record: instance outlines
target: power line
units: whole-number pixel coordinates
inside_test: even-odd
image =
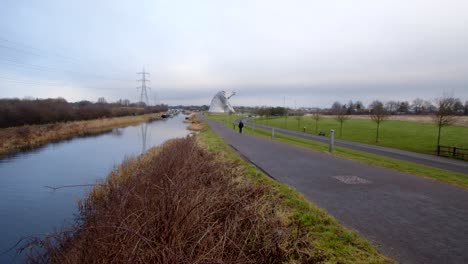
[[[143,102],[147,104],[145,105],[149,105],[148,97],[147,93],[147,89],[151,89],[150,88],[146,86],[146,82],[148,82],[151,80],[146,79],[146,75],[149,75],[149,73],[145,72],[145,71],[144,67],[142,72],[138,72],[137,74],[141,74],[142,76],[143,77],[139,80],[137,81],[141,82],[141,87],[137,87],[137,89],[141,89],[140,100],[140,102]],[[146,101],[143,101],[144,100]]]
[[[28,51],[27,49],[32,49],[38,51],[48,53],[58,58],[67,60],[74,63],[81,63],[78,59],[62,55],[55,52],[52,52],[37,48],[21,43],[14,41],[13,41],[0,37],[0,41],[12,44],[16,46],[14,47],[2,45],[0,45],[4,48],[15,50],[19,52],[28,53],[32,55],[39,56],[48,56],[46,55],[40,54]],[[22,46],[26,48],[26,49],[16,47],[17,46]]]
[[[61,60],[61,62],[72,63],[76,66],[88,67],[89,63],[85,63],[82,59],[70,57],[71,56],[65,56],[55,52],[54,53],[47,51],[43,49],[39,49],[28,45],[6,39],[7,38],[0,37],[0,48],[7,49],[11,50],[17,53],[22,53],[39,57],[47,58],[54,57],[57,59]],[[115,71],[112,72],[117,75],[121,75],[122,73]],[[3,43],[1,42],[9,44],[7,45],[1,44]],[[124,80],[127,81],[134,81],[132,80]],[[21,45],[23,47],[17,47]],[[14,46],[10,46],[13,44]],[[42,54],[47,53],[49,54]],[[79,73],[82,74],[84,73]]]
[[[3,58],[0,58],[0,63],[5,64],[16,67],[24,68],[32,70],[43,71],[54,73],[67,73],[76,75],[80,75],[85,77],[89,77],[97,79],[103,79],[115,81],[132,81],[134,80],[109,77],[101,75],[84,73],[68,70],[63,70],[51,67],[41,65],[25,63]]]

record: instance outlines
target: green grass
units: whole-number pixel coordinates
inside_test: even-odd
[[[220,157],[242,164],[244,176],[254,184],[264,185],[273,189],[275,195],[279,196],[285,211],[285,213],[291,224],[295,224],[305,229],[312,243],[313,247],[311,254],[318,259],[323,259],[325,263],[394,263],[378,252],[374,246],[355,232],[342,227],[338,222],[324,211],[306,200],[303,195],[286,185],[275,181],[263,173],[254,166],[244,160],[226,144],[224,140],[207,126],[200,134],[200,137],[209,150],[220,153]],[[216,116],[214,119],[222,120],[221,116]]]
[[[330,129],[334,129],[336,138],[358,142],[377,145],[421,153],[434,154],[437,148],[437,127],[429,123],[390,120],[384,121],[381,125],[379,132],[379,143],[375,143],[376,131],[376,125],[372,120],[366,119],[351,119],[344,122],[343,125],[342,136],[340,136],[340,127],[339,122],[332,118],[328,117],[323,117],[318,124],[318,131],[323,131],[329,134]],[[292,130],[301,131],[305,125],[307,133],[316,134],[315,127],[315,121],[310,117],[303,117],[301,124],[293,117],[284,118],[279,116],[278,118],[259,118],[254,121],[258,123],[281,128],[286,128]],[[464,126],[451,126],[442,128],[441,139],[441,145],[454,146],[464,148],[468,148],[468,127]]]
[[[304,139],[275,132],[275,140],[283,143],[290,144],[309,149],[348,159],[357,161],[372,165],[386,168],[401,172],[423,177],[447,183],[464,188],[468,188],[468,176],[461,173],[452,172],[428,166],[413,163],[390,158],[368,153],[335,146],[333,154],[328,153],[328,145],[326,144],[311,140]],[[243,133],[271,139],[271,131],[257,128],[252,129],[252,127],[246,126]],[[222,117],[218,116],[216,118],[222,120]],[[212,115],[207,117],[212,119]]]

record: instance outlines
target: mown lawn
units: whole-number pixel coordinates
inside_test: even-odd
[[[436,180],[464,188],[468,188],[468,177],[463,174],[444,170],[432,167],[404,161],[381,156],[373,154],[340,147],[335,147],[333,155],[340,157],[394,170],[418,176],[420,176]],[[326,144],[315,141],[287,135],[276,132],[274,140],[285,143],[290,144],[320,152],[328,153],[328,145]],[[246,126],[243,133],[265,138],[271,138],[271,131],[257,128],[252,129],[250,126]],[[227,119],[226,115],[206,115],[210,119],[220,121]],[[232,128],[231,124],[226,121],[224,123],[227,127]],[[268,120],[269,123],[273,120]]]
[[[358,142],[383,146],[422,153],[435,154],[437,147],[437,127],[432,124],[427,123],[404,121],[388,120],[381,123],[379,134],[379,142],[376,144],[376,125],[372,120],[358,119],[351,119],[344,122],[343,125],[342,135],[340,135],[340,123],[333,118],[327,117],[323,117],[318,124],[318,131],[324,131],[328,136],[330,129],[334,129],[336,138]],[[310,117],[303,117],[300,123],[295,117],[289,117],[286,119],[281,116],[276,118],[256,118],[254,122],[271,126],[293,130],[303,131],[303,127],[306,127],[306,133],[316,134],[315,121]],[[442,128],[441,139],[441,145],[445,145],[468,148],[468,127],[462,126],[450,126]]]

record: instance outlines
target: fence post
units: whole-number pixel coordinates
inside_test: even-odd
[[[437,156],[440,156],[440,145],[438,145],[437,148]]]
[[[306,127],[304,125],[303,130],[304,134],[306,131]]]
[[[453,153],[452,154],[455,159],[456,156],[456,149],[458,148],[454,147],[453,148]]]
[[[274,127],[273,129],[272,127],[272,137],[271,135],[272,139],[274,139],[275,131]]]
[[[333,152],[334,144],[334,131],[332,128],[330,131],[330,137],[329,148],[329,152],[333,153],[331,152]]]

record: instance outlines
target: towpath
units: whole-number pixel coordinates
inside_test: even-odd
[[[335,139],[335,145],[338,146],[388,157],[433,167],[466,174],[468,178],[468,162],[466,161],[452,159],[426,154],[417,153],[413,152],[378,146],[355,142],[337,139]],[[279,128],[275,128],[275,131],[280,133],[305,139],[318,141],[324,143],[328,143],[329,139],[328,137],[318,136],[290,130]],[[271,126],[261,124],[257,124],[244,120],[244,122],[251,126],[271,130]]]
[[[386,255],[402,263],[468,263],[468,190],[431,180],[357,162],[310,150],[257,137],[237,133],[217,122],[208,120],[209,126],[246,158],[276,180],[289,185],[302,193],[311,201],[327,211],[344,225],[358,231],[375,245]]]

